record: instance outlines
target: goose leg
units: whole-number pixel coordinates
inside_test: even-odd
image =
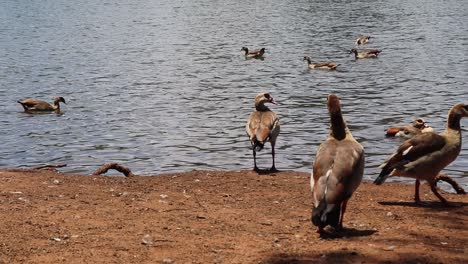
[[[343,229],[343,220],[347,205],[348,200],[344,200],[341,207],[341,211],[340,220],[338,225],[338,229],[336,230],[340,230]]]
[[[253,151],[254,165],[254,171],[256,172],[260,171],[259,170],[256,164],[256,153],[254,145],[253,147]]]
[[[419,179],[416,179],[415,184],[415,195],[414,199],[416,203],[420,203],[421,202],[419,193],[420,181]]]
[[[430,185],[432,191],[439,199],[444,205],[448,205],[448,201],[438,193],[435,182],[432,182]]]
[[[271,142],[272,152],[272,166],[270,170],[270,172],[276,172],[278,171],[275,166],[275,142]]]
[[[317,227],[315,232],[319,234],[323,233],[323,231],[324,229],[320,227]]]

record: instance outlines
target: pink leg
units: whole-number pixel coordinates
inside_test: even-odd
[[[338,227],[340,229],[344,228],[343,227],[343,220],[347,205],[348,200],[347,200],[343,201],[343,202],[341,206],[341,212],[340,219]]]
[[[319,227],[317,227],[316,232],[316,233],[321,234],[323,232],[323,228]]]
[[[414,199],[416,203],[420,203],[421,199],[420,201],[419,189],[420,185],[420,180],[418,179],[416,179],[415,184],[415,195]]]
[[[254,145],[252,144],[253,151],[254,165],[254,171],[256,172],[260,171],[259,170],[256,164],[256,153]]]
[[[277,172],[277,170],[275,166],[275,142],[271,142],[272,152],[272,168],[271,166],[270,172]]]

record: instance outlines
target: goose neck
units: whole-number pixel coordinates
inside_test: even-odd
[[[345,122],[340,111],[339,112],[330,114],[330,136],[331,136],[338,140],[341,140],[345,138],[347,133],[347,127]]]

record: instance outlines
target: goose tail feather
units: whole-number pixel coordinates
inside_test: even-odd
[[[328,204],[324,201],[321,201],[318,206],[318,207],[312,209],[312,215],[311,220],[314,225],[318,227],[322,228],[328,225],[334,227],[338,226],[340,216],[341,204]]]

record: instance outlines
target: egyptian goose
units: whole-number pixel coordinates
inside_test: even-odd
[[[321,233],[324,227],[329,225],[338,230],[343,227],[343,219],[347,203],[353,193],[359,186],[363,177],[364,165],[364,150],[361,144],[354,139],[343,118],[341,112],[339,99],[335,94],[329,95],[327,104],[330,117],[330,130],[328,138],[320,145],[315,158],[311,178],[311,188],[313,193],[314,207],[312,210],[312,222],[317,228],[317,232]]]
[[[62,102],[66,104],[65,99],[62,97],[58,97],[54,98],[54,104],[52,105],[49,103],[45,101],[38,100],[32,99],[28,99],[20,101],[16,101],[21,104],[24,109],[25,112],[38,112],[42,111],[43,112],[49,111],[54,111],[59,112],[60,110],[60,102]]]
[[[391,137],[399,137],[410,138],[416,135],[421,133],[432,132],[434,131],[432,127],[431,127],[421,118],[417,118],[410,123],[412,124],[407,126],[391,127],[386,130],[386,136]]]
[[[371,37],[372,36],[366,36],[362,35],[360,36],[356,39],[355,44],[359,46],[359,45],[363,45],[368,43]]]
[[[241,51],[245,51],[245,57],[248,58],[263,58],[263,56],[265,52],[265,48],[260,48],[262,49],[258,50],[249,51],[249,49],[245,47],[243,47],[242,46]]]
[[[355,59],[372,58],[377,58],[380,52],[381,54],[382,50],[375,49],[358,52],[356,48],[355,50],[354,48],[350,50],[350,54],[353,53],[354,53],[355,57]]]
[[[390,158],[386,162],[382,164],[382,170],[378,177],[373,182],[378,185],[383,184],[388,177],[397,176],[415,178],[415,200],[418,204],[420,201],[419,191],[420,181],[425,179],[429,184],[432,191],[439,199],[443,204],[447,204],[447,200],[438,193],[436,187],[436,178],[441,170],[443,169],[456,159],[460,152],[462,143],[460,121],[464,117],[468,117],[468,105],[461,103],[453,106],[449,111],[446,129],[442,133],[438,134],[431,132],[419,134],[404,142]]]
[[[311,61],[310,57],[306,56],[304,56],[303,60],[306,61],[307,61],[309,70],[310,69],[317,69],[332,70],[336,70],[337,66],[341,65],[331,62],[313,63]]]
[[[266,142],[270,142],[272,150],[272,160],[273,162],[270,171],[273,172],[277,171],[275,165],[275,143],[280,130],[279,119],[276,114],[267,107],[265,103],[277,104],[269,93],[265,92],[257,95],[255,99],[255,111],[251,113],[246,125],[246,130],[252,146],[254,162],[254,170],[259,173],[259,170],[256,164],[256,152],[262,150]]]

